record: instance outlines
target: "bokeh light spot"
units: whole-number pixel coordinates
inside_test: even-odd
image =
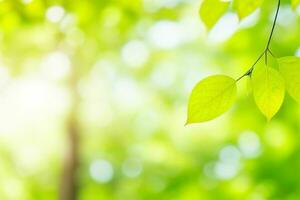
[[[47,19],[51,22],[56,23],[60,21],[61,21],[64,16],[65,12],[64,8],[61,6],[52,6],[47,9],[46,14]]]
[[[125,160],[122,165],[122,170],[123,174],[127,176],[127,177],[134,178],[138,176],[139,176],[142,171],[142,165],[140,161],[141,160],[139,160],[135,158],[130,158],[126,160]]]
[[[130,41],[124,45],[121,51],[121,57],[125,64],[126,64],[131,67],[138,68],[136,67],[141,67],[148,59],[149,55],[149,51],[147,47],[144,43],[144,42],[136,40],[132,40],[134,41]]]
[[[96,181],[100,183],[106,183],[113,179],[114,172],[113,167],[111,163],[109,161],[105,160],[96,160],[92,162],[90,166],[90,174],[92,178]]]
[[[243,132],[240,136],[238,140],[238,144],[241,151],[244,157],[249,158],[253,158],[257,157],[260,153],[261,152],[261,148],[260,141],[256,133],[249,131],[245,132]]]
[[[41,64],[42,70],[45,76],[46,76],[52,80],[59,80],[64,78],[69,74],[71,65],[69,57],[64,53],[59,51],[57,51],[49,54],[45,57]]]

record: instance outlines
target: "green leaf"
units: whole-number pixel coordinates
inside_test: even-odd
[[[281,106],[283,102],[285,94],[285,90],[284,81],[279,72],[271,67],[263,65],[258,65],[252,73],[251,79],[254,99],[257,105],[260,110],[266,117],[269,120],[277,113]]]
[[[296,9],[300,4],[300,0],[291,0],[291,5],[293,9]]]
[[[225,2],[220,0],[204,0],[201,5],[199,13],[201,18],[208,29],[211,29],[218,21],[227,10],[229,5],[229,2]]]
[[[290,57],[283,57],[278,59],[279,65],[279,71],[282,75],[285,81],[286,87],[289,94],[296,100],[300,103],[300,58],[298,57],[288,56]]]
[[[215,75],[206,78],[199,82],[194,88],[190,97],[188,107],[188,115],[187,124],[202,122],[208,121],[213,119],[224,113],[224,112],[228,110],[235,100],[237,88],[236,85],[236,81],[230,77],[222,75]]]
[[[263,0],[235,0],[234,3],[234,7],[237,11],[239,18],[242,19],[249,15],[253,12],[259,7],[260,7],[263,2]]]

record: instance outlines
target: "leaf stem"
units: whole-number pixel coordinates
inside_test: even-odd
[[[265,54],[265,50],[264,52],[260,54],[260,55],[250,68],[241,76],[235,81],[238,81],[244,77],[247,76],[251,75],[252,71],[253,71],[254,67],[259,61],[263,56]]]
[[[272,27],[270,35],[266,46],[266,50],[265,50],[266,52],[269,48],[271,40],[273,35],[277,20],[279,12],[280,6],[281,1],[279,0],[278,1],[278,3],[275,16]]]
[[[273,58],[277,58],[276,57],[270,49],[268,49],[268,51]]]
[[[251,76],[253,70],[255,66],[264,55],[265,55],[265,63],[267,66],[267,54],[268,52],[274,57],[273,53],[271,52],[269,48],[272,38],[276,24],[280,8],[281,0],[278,0],[277,8],[276,11],[274,19],[272,26],[272,27],[265,50],[261,53],[257,59],[249,69],[241,76],[237,79],[236,78],[236,82],[240,80],[246,76]]]

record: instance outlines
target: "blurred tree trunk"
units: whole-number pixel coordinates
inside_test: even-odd
[[[70,89],[72,101],[72,104],[67,122],[67,151],[65,156],[63,165],[60,189],[60,200],[76,200],[78,191],[77,178],[77,171],[79,164],[79,129],[77,119],[77,115],[79,100],[76,85],[78,79],[73,77],[70,83]]]

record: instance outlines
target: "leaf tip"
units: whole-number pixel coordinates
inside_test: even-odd
[[[273,116],[266,116],[267,122],[270,122],[272,120]]]
[[[184,126],[188,126],[195,123],[199,123],[198,122],[191,119],[191,116],[188,116],[186,121],[184,125]]]
[[[238,13],[237,12],[238,20],[241,21],[245,18],[242,14]]]
[[[188,120],[187,120],[184,125],[184,126],[188,126],[190,124]]]

